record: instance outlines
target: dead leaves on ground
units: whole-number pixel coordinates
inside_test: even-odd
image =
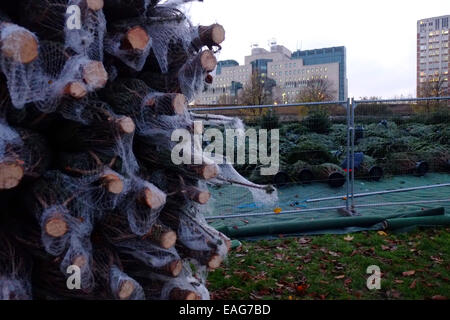
[[[414,270],[409,270],[411,271],[406,271],[401,274],[406,277],[412,276],[417,272]]]
[[[274,242],[266,241],[261,245],[254,243],[244,245],[241,251],[234,254],[234,270],[228,266],[223,276],[227,279],[234,277],[247,284],[243,293],[235,288],[240,286],[236,284],[224,290],[214,291],[213,298],[239,297],[243,298],[260,299],[269,297],[275,299],[326,299],[339,297],[370,298],[404,299],[411,296],[408,292],[416,292],[416,297],[422,295],[424,299],[442,300],[448,298],[443,288],[448,287],[450,267],[446,267],[447,263],[445,250],[440,248],[430,250],[423,243],[431,238],[423,232],[406,236],[397,236],[384,233],[367,233],[367,239],[356,234],[335,236],[336,244],[326,240],[316,241],[316,237],[302,237],[295,239],[285,239]],[[348,257],[354,257],[355,261],[373,259],[382,269],[382,277],[385,284],[380,291],[369,291],[365,286],[367,276],[364,267],[349,261]],[[399,258],[405,269],[399,270]]]

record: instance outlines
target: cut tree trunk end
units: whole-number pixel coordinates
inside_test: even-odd
[[[134,122],[130,117],[122,116],[117,121],[118,126],[121,132],[126,134],[130,134],[134,132],[136,127]]]
[[[176,261],[172,261],[169,265],[169,272],[173,277],[177,277],[181,272],[183,267],[183,264],[181,260],[174,260]]]
[[[211,72],[216,68],[217,64],[217,60],[214,54],[211,50],[204,50],[200,55],[200,60],[202,68],[207,72]]]
[[[87,263],[88,259],[83,255],[78,255],[72,260],[72,264],[78,266],[80,269],[84,267]]]
[[[134,292],[135,290],[135,286],[133,282],[129,280],[123,280],[125,281],[121,281],[118,292],[118,294],[117,294],[120,300],[128,300]]]
[[[201,178],[205,180],[209,180],[214,178],[218,176],[219,172],[219,167],[215,164],[207,164],[209,165],[204,165],[199,168],[196,169],[197,173],[201,176]]]
[[[151,188],[145,188],[143,192],[142,200],[144,204],[146,204],[149,208],[154,209],[158,209],[162,207],[165,203],[165,196],[163,192],[155,188],[149,189]]]
[[[97,11],[103,9],[104,4],[104,0],[86,0],[87,7],[92,10],[95,11]]]
[[[35,60],[38,56],[38,42],[32,33],[25,29],[16,26],[12,24],[7,23],[7,25],[5,28],[11,27],[15,27],[18,29],[9,33],[5,32],[7,35],[1,38],[1,50],[3,55],[14,60],[15,61],[24,64],[30,63]]]
[[[219,24],[212,24],[214,25],[206,26],[199,26],[198,29],[199,36],[202,43],[210,48],[214,46],[219,46],[225,39],[225,29]]]
[[[83,67],[83,78],[86,83],[93,88],[98,89],[102,88],[106,85],[108,78],[108,74],[105,69],[103,63],[99,61],[92,61],[88,63]]]
[[[164,233],[161,235],[161,238],[159,243],[162,248],[167,249],[171,248],[175,245],[177,238],[177,236],[175,232],[173,231],[169,231]]]
[[[220,255],[216,254],[212,256],[208,262],[208,266],[210,270],[214,270],[220,267],[221,263],[223,262],[223,258]]]
[[[103,175],[101,178],[102,183],[108,191],[109,192],[117,195],[122,193],[124,188],[124,184],[120,177],[114,174],[108,173],[110,174]]]
[[[195,292],[178,288],[174,288],[170,293],[170,299],[173,300],[199,300],[200,298]]]
[[[189,198],[190,199],[200,204],[205,204],[209,201],[210,197],[210,193],[208,191],[199,189],[200,188],[194,187],[188,187],[186,190],[186,192]]]
[[[45,224],[45,232],[50,236],[56,238],[62,237],[64,235],[68,232],[68,226],[65,220],[61,217],[56,217],[49,219]]]
[[[139,50],[143,51],[148,45],[149,41],[150,43],[150,38],[146,30],[139,26],[136,26],[128,30],[122,43],[122,49],[128,49]]]
[[[162,96],[156,97],[154,96],[149,98],[145,103],[146,106],[155,108],[159,103],[158,102],[168,98],[172,99],[171,100],[171,106],[173,113],[177,115],[181,115],[185,112],[187,104],[187,99],[185,95],[176,93],[167,93],[169,94],[165,94]],[[155,111],[158,112],[158,110]]]
[[[84,84],[80,82],[72,82],[68,84],[67,84],[65,88],[64,89],[64,94],[68,95],[76,99],[80,99],[86,96],[87,94],[87,90]]]
[[[10,189],[15,188],[19,184],[22,179],[24,175],[24,170],[22,166],[18,163],[14,162],[10,163],[6,162],[7,163],[0,163],[0,190]]]
[[[175,244],[177,239],[177,233],[172,230],[160,224],[154,224],[148,234],[147,234],[142,238],[147,239],[148,239],[157,243],[164,249],[168,249],[172,248]]]
[[[186,96],[182,94],[175,94],[172,100],[172,106],[174,110],[175,114],[179,114],[180,115],[184,113],[186,109],[187,101]]]

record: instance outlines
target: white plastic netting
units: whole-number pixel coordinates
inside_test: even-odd
[[[0,68],[4,76],[2,84],[8,91],[7,98],[1,98],[0,116],[8,120],[0,120],[0,163],[14,161],[21,165],[29,179],[21,182],[17,197],[24,195],[25,203],[16,208],[32,214],[37,222],[34,233],[21,235],[37,263],[36,293],[47,298],[76,297],[90,299],[94,297],[121,299],[210,299],[205,285],[208,270],[219,267],[229,249],[229,239],[207,225],[202,213],[210,196],[205,181],[215,184],[236,183],[260,190],[262,186],[252,185],[226,164],[221,167],[212,160],[196,152],[202,142],[190,146],[186,151],[194,163],[177,165],[172,162],[171,152],[176,143],[171,136],[175,129],[186,129],[194,142],[196,133],[195,117],[188,112],[188,104],[207,84],[205,79],[217,64],[211,43],[202,43],[198,28],[192,25],[182,8],[188,1],[123,0],[99,1],[75,0],[22,0],[18,6],[21,19],[13,18],[14,23],[0,23]],[[28,274],[16,276],[12,273],[8,278],[0,278],[0,293],[4,298],[31,297]],[[78,294],[67,290],[64,281],[68,278],[67,269],[74,264],[80,268],[82,290]],[[216,117],[205,120],[208,126],[242,128],[240,120]],[[77,27],[74,18],[79,12],[81,27]],[[28,128],[11,127],[10,123]]]

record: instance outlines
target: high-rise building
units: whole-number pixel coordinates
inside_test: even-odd
[[[450,63],[449,59],[450,51],[449,25],[450,15],[417,20],[417,96],[426,96],[439,94],[442,95],[449,95],[449,89],[450,87],[449,76]]]
[[[252,74],[257,73],[260,80],[266,84],[272,91],[275,99],[283,103],[294,102],[297,96],[310,80],[324,79],[328,81],[334,94],[333,100],[345,100],[347,96],[346,61],[345,47],[340,47],[301,51],[297,51],[293,54],[285,47],[272,42],[270,51],[263,48],[256,47],[252,49],[251,55],[245,57],[245,65],[241,65],[235,60],[219,61],[214,77],[214,81],[196,100],[196,104],[210,104],[225,103],[237,103],[240,90],[251,81]]]
[[[300,49],[292,54],[292,59],[302,59],[305,66],[311,66],[319,64],[338,63],[339,65],[339,100],[343,100],[347,99],[348,95],[348,83],[346,69],[346,48],[342,46],[340,47],[335,47],[301,51]]]

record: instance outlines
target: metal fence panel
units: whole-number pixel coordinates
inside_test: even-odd
[[[279,201],[274,207],[258,206],[247,191],[230,186],[211,191],[215,200],[211,202],[212,215],[208,219],[228,224],[237,225],[295,219],[312,219],[344,215],[384,213],[387,209],[392,212],[405,209],[441,205],[450,207],[450,157],[449,125],[450,97],[432,98],[380,100],[355,100],[280,105],[207,107],[191,109],[191,112],[220,114],[242,118],[247,127],[280,129],[280,150],[281,168],[277,175],[270,177],[260,177],[257,173],[258,166],[237,166],[238,171],[246,178],[256,183],[278,185]]]

